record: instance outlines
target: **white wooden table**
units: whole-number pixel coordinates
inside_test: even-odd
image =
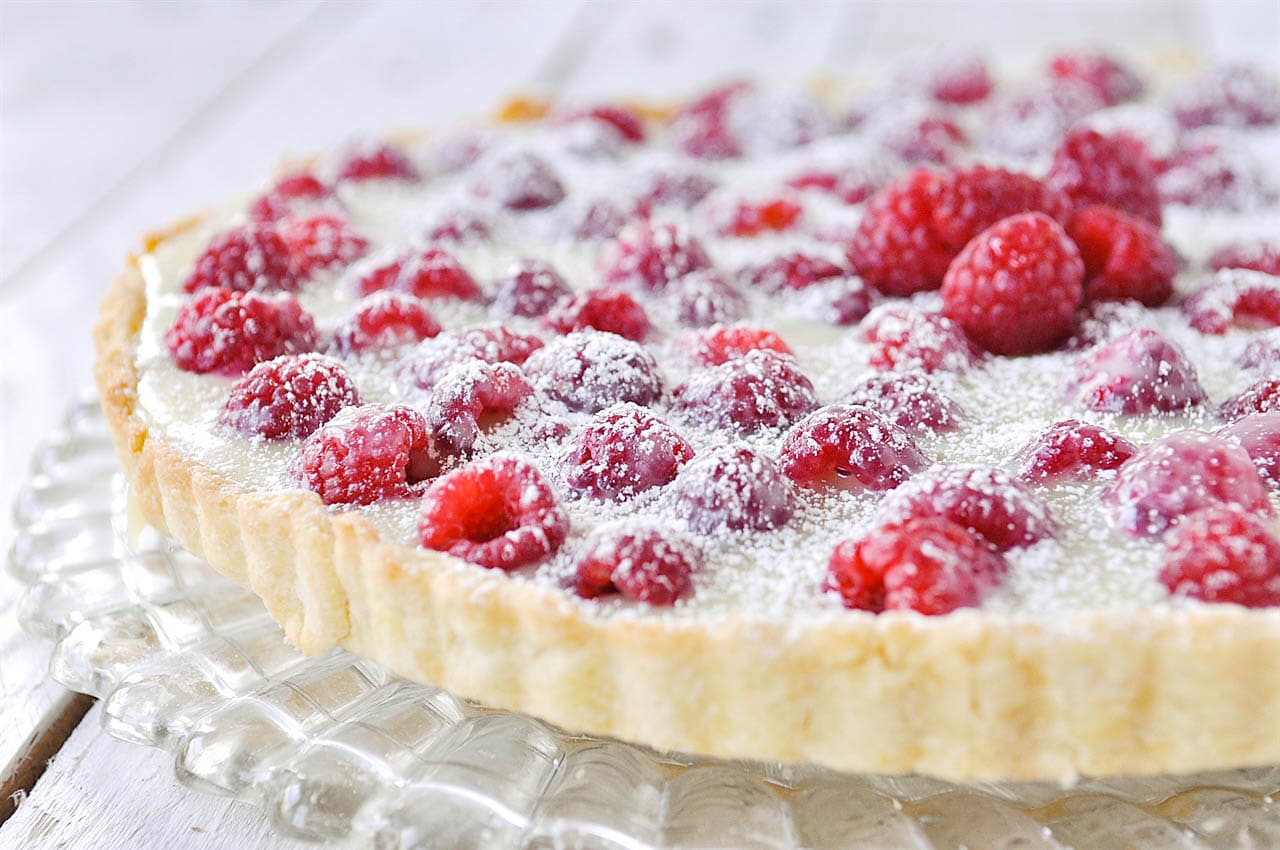
[[[628,3],[557,0],[416,3],[303,0],[291,3],[41,3],[4,0],[0,4],[0,506],[7,506],[21,482],[30,452],[75,391],[89,383],[89,332],[100,292],[144,231],[227,194],[257,184],[283,154],[328,146],[349,136],[391,127],[429,125],[481,110],[517,90],[582,100],[616,93],[667,98],[721,78],[754,74],[800,80],[821,74],[864,74],[905,53],[937,49],[989,52],[1027,61],[1054,46],[1139,40],[1146,49],[1181,48],[1266,58],[1280,40],[1280,5],[1273,0],[1243,0],[1215,10],[1191,0],[1058,1],[1026,4],[815,0]],[[261,813],[243,804],[190,792],[176,784],[168,755],[113,740],[101,730],[99,710],[46,680],[47,645],[20,632],[14,619],[19,587],[0,575],[0,848],[238,848],[302,846],[273,835]],[[0,509],[0,543],[7,551],[13,531],[7,510]]]

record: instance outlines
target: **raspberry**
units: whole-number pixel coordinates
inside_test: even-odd
[[[356,354],[373,349],[388,349],[415,343],[441,333],[441,326],[417,299],[396,292],[379,292],[362,300],[356,310],[335,330],[331,345],[335,352],[344,355]]]
[[[1070,402],[1098,412],[1133,414],[1180,411],[1204,403],[1206,396],[1195,369],[1180,348],[1152,329],[1138,328],[1122,334],[1111,341],[1085,352],[1070,368],[1065,393]]]
[[[813,168],[800,172],[786,182],[788,186],[797,190],[817,190],[833,196],[850,205],[862,203],[885,185],[887,176],[884,172],[888,169],[878,169],[862,163],[835,169]]]
[[[683,468],[672,485],[672,514],[683,518],[691,530],[701,534],[710,534],[720,531],[768,531],[784,526],[795,512],[795,496],[792,486],[773,461],[745,446],[721,446],[697,457]]]
[[[1230,244],[1216,250],[1209,258],[1207,262],[1210,268],[1216,270],[1231,268],[1252,270],[1280,277],[1280,244],[1261,241]]]
[[[662,383],[656,359],[640,344],[611,333],[586,331],[572,333],[551,343],[531,356],[525,364],[525,371],[537,387],[550,397],[575,410],[595,412],[622,401],[649,406],[662,395]]]
[[[753,89],[751,84],[739,82],[719,87],[688,104],[674,117],[668,131],[675,146],[692,156],[709,159],[721,159],[739,156],[742,152],[741,144],[730,132],[726,113],[732,99]]]
[[[841,266],[820,257],[800,252],[793,252],[773,257],[765,262],[745,267],[737,273],[741,281],[769,292],[778,293],[790,290],[800,290],[827,279],[844,276],[849,273]]]
[[[1135,300],[1153,308],[1164,303],[1173,295],[1173,279],[1177,271],[1177,257],[1172,248],[1161,239],[1158,230],[1146,222],[1107,206],[1089,206],[1077,212],[1068,231],[1077,246],[1085,265],[1085,301],[1110,301]]]
[[[366,295],[389,287],[421,298],[450,297],[470,301],[477,301],[483,299],[483,293],[474,279],[453,256],[441,249],[433,247],[397,258],[376,268],[362,276],[356,283],[359,294]]]
[[[1155,172],[1140,144],[1125,135],[1108,136],[1086,127],[1070,132],[1054,153],[1053,162],[1045,181],[1048,185],[1066,194],[1077,209],[1098,204],[1110,206],[1150,223],[1157,228],[1162,224],[1161,202]]]
[[[1076,330],[1061,347],[1066,351],[1083,351],[1105,342],[1109,342],[1126,332],[1140,325],[1149,315],[1149,311],[1136,301],[1101,301],[1086,303],[1084,308],[1078,316]]]
[[[1009,154],[1024,158],[1044,154],[1057,144],[1070,128],[1106,105],[1091,86],[1073,79],[1047,79],[1013,93],[990,101],[982,122],[986,137],[991,145]]]
[[[888,421],[870,408],[850,405],[834,405],[819,409],[802,420],[787,433],[780,450],[780,463],[783,473],[797,484],[811,487],[832,486],[850,489],[889,490],[901,484],[926,465],[926,460],[909,433]]]
[[[494,305],[501,314],[531,318],[546,314],[559,301],[571,295],[571,291],[564,279],[550,264],[538,260],[526,259],[513,264],[495,284]]]
[[[1078,250],[1058,223],[1041,213],[1027,213],[1004,219],[975,237],[951,263],[942,287],[945,314],[962,327],[968,337],[992,353],[1010,355],[1029,354],[1050,349],[1065,338],[1074,326],[1075,312],[1082,302],[1084,266]]]
[[[721,236],[745,238],[790,230],[801,218],[804,209],[798,204],[785,198],[757,202],[742,200],[728,206],[717,207],[713,205],[707,213],[713,231]]]
[[[625,402],[614,405],[595,415],[589,424],[571,440],[566,461],[566,481],[571,488],[599,499],[617,500],[628,499],[646,490],[669,483],[694,455],[693,447],[672,428],[643,407]]]
[[[281,177],[268,191],[258,198],[250,208],[249,215],[250,219],[259,223],[273,223],[285,217],[296,213],[310,205],[325,201],[332,197],[332,189],[308,171],[299,171]]]
[[[1246,347],[1237,362],[1242,368],[1251,369],[1261,369],[1280,368],[1280,330],[1269,330],[1263,332]]]
[[[616,334],[635,341],[643,341],[650,331],[650,322],[643,308],[627,293],[613,286],[601,286],[578,292],[545,315],[544,324],[549,328],[561,333],[592,329]]]
[[[646,132],[644,121],[637,112],[625,106],[605,104],[570,113],[565,120],[571,121],[587,119],[599,122],[613,128],[621,137],[629,142],[640,143],[645,142]]]
[[[956,160],[961,152],[969,143],[967,136],[956,123],[943,115],[930,113],[918,117],[912,116],[904,120],[896,120],[881,128],[881,142],[886,149],[907,163],[920,164],[948,165]]]
[[[559,144],[560,150],[574,158],[590,161],[608,161],[615,162],[620,159],[627,143],[620,133],[607,122],[583,121],[570,122],[556,133],[548,135]]]
[[[734,83],[718,88],[689,104],[674,118],[669,130],[670,136],[676,146],[692,156],[710,159],[732,158],[747,153],[759,153],[784,150],[807,144],[829,131],[829,119],[822,107],[808,94],[774,90],[761,90],[748,83]]]
[[[483,133],[468,130],[444,136],[434,143],[426,155],[427,171],[434,175],[448,175],[457,174],[466,170],[477,162],[491,146],[491,138]]]
[[[939,63],[928,70],[927,89],[930,96],[935,100],[943,103],[959,105],[968,105],[984,100],[991,92],[994,87],[986,66],[982,60],[975,57],[963,57]]]
[[[574,203],[570,211],[570,232],[575,238],[585,240],[607,240],[616,238],[630,220],[630,215],[609,198],[600,198],[584,203]]]
[[[1027,175],[979,165],[951,173],[938,203],[933,210],[934,223],[938,233],[951,250],[953,256],[981,231],[1007,217],[1023,212],[1040,212],[1061,223],[1069,220],[1071,213],[1070,199],[1058,191]]]
[[[1022,479],[1030,481],[1088,480],[1099,472],[1117,470],[1136,450],[1135,446],[1123,437],[1100,427],[1073,419],[1056,422],[1039,435],[1019,453]]]
[[[1166,203],[1176,203],[1200,208],[1230,210],[1250,210],[1273,205],[1280,196],[1269,173],[1246,148],[1211,139],[1182,149],[1163,163],[1157,181],[1162,201]]]
[[[478,196],[491,198],[503,207],[518,212],[522,212],[547,208],[559,204],[567,194],[559,177],[549,164],[539,156],[529,153],[518,153],[501,158],[491,163],[474,187]]]
[[[853,276],[841,276],[822,280],[803,290],[795,300],[797,311],[806,318],[839,326],[853,325],[862,320],[871,310],[876,295],[860,278]]]
[[[1260,328],[1280,326],[1280,277],[1250,270],[1236,269],[1224,269],[1213,274],[1183,302],[1182,309],[1192,327],[1206,334],[1224,334],[1233,327]]]
[[[1234,421],[1252,413],[1263,413],[1273,411],[1280,411],[1280,378],[1264,378],[1240,393],[1224,401],[1218,408],[1218,416],[1229,421]]]
[[[454,456],[462,456],[472,452],[482,430],[509,417],[520,403],[530,396],[533,390],[518,366],[506,362],[490,363],[478,360],[471,360],[453,367],[443,375],[433,388],[426,415],[427,424],[436,446]]]
[[[284,356],[258,364],[233,385],[219,416],[219,423],[244,435],[276,440],[306,437],[346,407],[360,403],[356,387],[341,364],[331,359],[314,354]]]
[[[1261,476],[1273,486],[1280,487],[1280,410],[1274,409],[1248,415],[1218,430],[1216,435],[1238,443],[1249,455]]]
[[[415,485],[435,474],[437,469],[429,436],[422,416],[410,407],[365,404],[344,409],[306,439],[292,468],[292,474],[300,485],[317,493],[324,504],[372,504],[384,499],[409,497],[415,492]]]
[[[188,293],[207,288],[217,288],[242,291],[255,290],[261,291],[294,290],[299,286],[298,274],[286,242],[275,228],[265,225],[250,225],[222,232],[213,237],[205,249],[196,259],[192,270],[184,282],[183,288]]]
[[[696,334],[684,341],[692,361],[697,364],[707,366],[718,365],[757,349],[768,349],[782,354],[793,355],[792,349],[777,334],[766,329],[745,325],[718,326]]]
[[[280,225],[280,230],[299,275],[308,276],[321,269],[348,265],[366,253],[370,242],[353,231],[345,217],[324,213],[284,219]]]
[[[419,527],[420,542],[425,548],[443,552],[484,567],[511,570],[542,560],[559,550],[569,532],[569,520],[550,485],[532,464],[516,456],[500,452],[473,462],[434,481],[423,498]]]
[[[205,288],[185,303],[179,311],[174,324],[165,335],[165,344],[178,367],[184,371],[238,376],[259,363],[286,354],[313,351],[316,341],[315,322],[290,294],[280,293],[270,296],[217,288]]]
[[[881,527],[862,539],[844,541],[835,548],[829,563],[830,587],[841,595],[846,607],[878,613],[888,610],[911,610],[924,615],[943,615],[960,608],[978,606],[985,595],[997,586],[1008,569],[1004,559],[963,527],[944,518],[908,519],[900,524]]]
[[[677,320],[685,326],[701,327],[734,321],[743,317],[747,311],[747,304],[743,295],[718,272],[712,269],[705,269],[682,276],[669,284],[667,293]]]
[[[1027,485],[1001,470],[972,467],[948,467],[922,474],[893,492],[884,504],[883,517],[892,525],[912,519],[941,518],[949,520],[980,536],[998,551],[1029,545],[1056,534],[1056,525],[1047,507],[1039,501]]]
[[[1280,122],[1280,87],[1275,79],[1260,69],[1244,66],[1228,66],[1207,71],[1175,93],[1173,100],[1173,112],[1181,126],[1188,129],[1211,125],[1220,125],[1238,127],[1271,125]]]
[[[658,606],[671,605],[692,590],[692,574],[702,565],[701,553],[687,536],[656,525],[633,522],[615,522],[596,529],[585,541],[575,566],[574,589],[582,597],[591,599],[614,590],[626,598]]]
[[[1135,536],[1157,536],[1194,511],[1218,504],[1233,504],[1260,514],[1271,514],[1266,487],[1245,450],[1235,442],[1199,431],[1187,430],[1172,433],[1143,446],[1121,467],[1115,480],[1103,491],[1102,498],[1117,526]]]
[[[862,381],[844,398],[843,403],[865,406],[875,410],[889,421],[900,427],[942,433],[956,430],[963,418],[960,408],[953,400],[943,394],[923,375],[911,372],[902,374],[876,374]]]
[[[533,352],[542,347],[542,341],[536,337],[516,333],[496,325],[489,325],[446,331],[420,344],[404,362],[404,375],[413,385],[428,390],[453,366],[475,358],[488,363],[509,362],[522,365]]]
[[[424,234],[428,241],[437,242],[446,242],[462,244],[489,241],[492,236],[492,227],[487,219],[474,211],[465,209],[454,209],[445,211],[437,215],[433,223],[425,229]]]
[[[603,282],[636,286],[653,291],[664,289],[670,282],[694,271],[711,268],[711,262],[701,244],[695,238],[685,235],[669,224],[653,225],[643,220],[629,225],[621,230],[614,241],[605,246],[600,258],[599,266]]]
[[[664,170],[653,173],[647,177],[636,198],[636,205],[639,212],[646,216],[656,209],[664,207],[673,207],[686,210],[692,208],[716,188],[717,184],[716,179],[700,171],[692,170],[686,171]]]
[[[751,433],[767,428],[787,427],[817,407],[813,385],[791,357],[768,349],[757,349],[717,366],[700,370],[674,391],[674,405],[690,418],[711,427],[720,427]]]
[[[880,369],[921,371],[928,373],[939,371],[962,371],[980,362],[982,355],[955,322],[939,314],[926,312],[915,307],[899,303],[891,303],[875,308],[859,323],[858,334],[861,340],[871,345],[870,364]]]
[[[1090,87],[1105,105],[1110,106],[1138,98],[1142,94],[1144,87],[1142,81],[1133,71],[1110,56],[1099,53],[1077,53],[1056,55],[1049,63],[1049,73],[1053,78],[1076,81]]]
[[[1171,593],[1213,603],[1230,603],[1256,608],[1280,605],[1280,539],[1273,524],[1233,506],[1217,505],[1193,513],[1167,535],[1168,556],[1159,578]]]
[[[337,180],[342,181],[388,180],[415,181],[419,179],[419,171],[402,149],[387,143],[373,143],[350,150],[338,167]]]

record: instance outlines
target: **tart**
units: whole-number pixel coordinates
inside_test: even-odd
[[[291,642],[310,654],[342,645],[405,676],[578,731],[711,756],[815,763],[846,771],[926,773],[953,779],[1033,779],[1200,770],[1280,761],[1280,280],[1276,170],[1255,152],[1280,131],[1276,82],[1251,69],[1215,70],[1150,96],[1132,70],[1105,56],[1057,56],[1041,78],[999,88],[979,61],[912,70],[878,93],[850,98],[732,83],[673,109],[523,104],[500,119],[440,134],[356,145],[287,169],[266,190],[209,210],[150,238],[108,292],[97,333],[99,387],[135,502],[148,521],[260,596]]]

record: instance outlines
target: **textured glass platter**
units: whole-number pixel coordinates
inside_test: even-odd
[[[123,485],[97,403],[89,399],[75,405],[34,459],[30,481],[15,506],[18,532],[8,567],[29,586],[20,611],[26,629],[53,640],[52,675],[67,687],[102,698],[107,731],[123,740],[162,748],[173,755],[178,778],[196,789],[238,797],[261,806],[283,833],[351,848],[450,850],[721,848],[736,850],[982,848],[989,850],[1280,848],[1280,766],[1196,776],[1087,780],[1069,790],[1042,783],[958,785],[920,777],[847,776],[812,767],[712,762],[606,740],[571,736],[525,716],[483,709],[439,690],[398,679],[370,662],[340,651],[309,659],[289,647],[254,595],[151,532],[130,535]]]

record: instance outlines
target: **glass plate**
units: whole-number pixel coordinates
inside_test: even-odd
[[[72,406],[63,425],[36,454],[29,483],[15,505],[18,533],[9,561],[11,571],[29,585],[20,612],[26,629],[54,640],[51,674],[65,686],[103,699],[106,730],[124,740],[163,748],[173,755],[179,779],[192,787],[256,802],[287,834],[351,847],[516,850],[520,848],[719,848],[777,850],[844,848],[1096,848],[1280,848],[1280,766],[1196,776],[1088,780],[1068,790],[1049,784],[953,784],[923,777],[849,776],[814,767],[720,762],[654,751],[615,741],[571,736],[527,716],[485,709],[437,689],[398,679],[377,665],[341,650],[311,659],[290,648],[255,596],[150,531],[129,542],[123,486],[98,405],[88,398]]]

